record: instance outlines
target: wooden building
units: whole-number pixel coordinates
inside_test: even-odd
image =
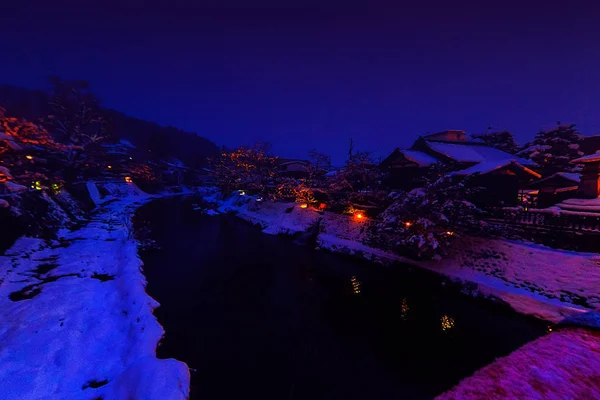
[[[587,199],[595,199],[600,197],[600,153],[588,155],[571,161],[571,163],[583,165],[579,187],[577,193],[577,197]]]
[[[386,158],[382,162],[379,167],[387,172],[386,185],[396,189],[409,190],[418,187],[423,177],[430,167],[440,162],[436,158],[422,152],[414,150],[404,150],[397,148]]]
[[[536,181],[529,185],[529,189],[537,190],[536,208],[546,208],[554,205],[564,200],[571,198],[576,197],[580,182],[580,174],[576,173],[558,172],[544,178]]]
[[[279,175],[286,177],[299,179],[302,178],[308,178],[310,171],[310,162],[306,160],[287,159],[281,158],[277,160],[277,167]]]
[[[452,171],[452,175],[458,177],[477,175],[471,182],[483,188],[479,193],[477,200],[486,205],[513,205],[517,203],[519,190],[541,176],[530,168],[538,166],[533,162],[485,145],[480,142],[470,142],[464,131],[450,130],[434,134],[420,137],[413,143],[410,149],[396,149],[379,165],[387,174],[386,182],[390,187],[404,190],[419,187],[432,166],[437,165],[444,167]]]

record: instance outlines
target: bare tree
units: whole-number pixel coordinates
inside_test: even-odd
[[[312,149],[309,153],[309,156],[312,163],[312,167],[315,172],[324,171],[329,171],[331,168],[331,157],[322,152],[318,152],[316,149]]]
[[[219,156],[211,160],[211,165],[215,172],[218,187],[226,194],[235,189],[248,189],[253,191],[262,192],[269,181],[273,179],[275,175],[276,165],[275,166],[276,158],[269,153],[270,143],[259,143],[251,147],[240,147],[231,151],[223,150]]]
[[[98,99],[91,90],[88,83],[84,81],[64,81],[57,77],[50,77],[52,88],[50,96],[50,105],[53,113],[48,116],[48,123],[50,128],[61,142],[70,145],[69,159],[73,160],[79,152],[84,151],[88,146],[96,144],[108,137],[110,132],[110,125],[100,104]]]

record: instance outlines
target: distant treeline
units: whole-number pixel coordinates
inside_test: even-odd
[[[106,114],[113,126],[113,136],[107,141],[116,143],[121,139],[127,139],[141,150],[150,150],[154,158],[168,159],[175,158],[180,160],[190,167],[199,168],[207,166],[207,158],[218,154],[219,150],[216,144],[194,133],[183,131],[174,127],[161,126],[156,123],[128,116],[116,110],[106,109]],[[48,101],[49,97],[47,93],[39,90],[33,90],[7,85],[0,85],[0,104],[7,110],[10,115],[21,117],[36,122],[52,113]]]

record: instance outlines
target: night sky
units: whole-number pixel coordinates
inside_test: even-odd
[[[418,135],[452,128],[481,133],[489,126],[514,132],[523,143],[538,130],[560,121],[577,123],[582,134],[600,134],[600,7],[592,2],[565,2],[562,8],[547,2],[492,2],[420,2],[402,7],[369,2],[294,1],[295,6],[259,1],[253,6],[198,6],[202,1],[164,1],[166,9],[137,2],[89,2],[86,11],[76,2],[19,3],[20,10],[0,9],[0,36],[2,43],[0,82],[35,88],[47,88],[45,76],[52,73],[67,79],[87,79],[107,106],[141,118],[192,131],[229,147],[264,140],[272,141],[276,154],[304,158],[312,147],[331,154],[336,163],[342,163],[350,136],[358,148],[384,155],[396,147],[409,146]]]

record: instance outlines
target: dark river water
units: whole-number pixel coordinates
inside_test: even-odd
[[[532,318],[519,315],[506,306],[460,294],[460,288],[429,272],[402,265],[387,268],[298,245],[285,238],[263,234],[256,228],[231,216],[205,216],[192,209],[193,199],[180,197],[156,200],[140,208],[136,216],[136,226],[149,225],[160,249],[142,252],[148,293],[162,305],[154,312],[167,333],[157,351],[159,358],[177,358],[192,367],[192,399],[430,399],[448,389],[478,369],[544,333],[546,325]]]

